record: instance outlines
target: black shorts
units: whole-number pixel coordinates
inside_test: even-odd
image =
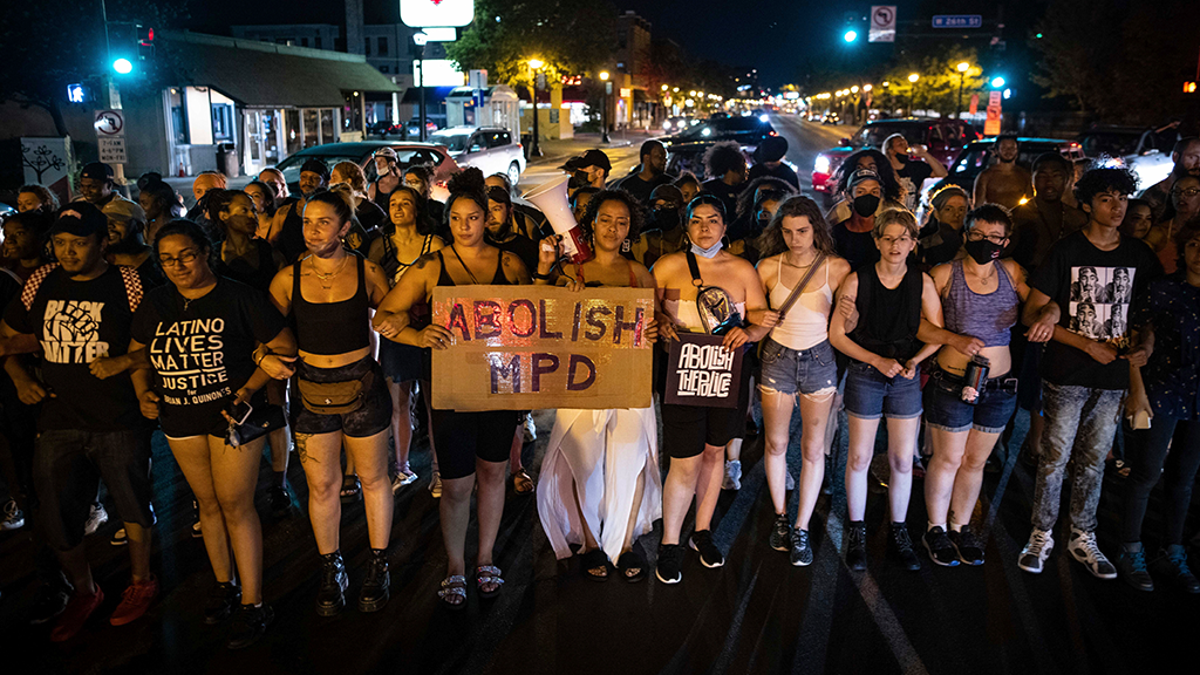
[[[721,408],[663,404],[661,408],[663,448],[668,457],[684,459],[697,456],[703,453],[705,445],[723,446],[733,439],[744,438],[749,397],[750,368],[743,363],[739,385],[738,405],[733,408]]]
[[[517,427],[518,417],[516,412],[507,410],[495,411],[463,412],[433,409],[432,414],[432,432],[436,448],[440,476],[444,479],[464,478],[475,473],[476,459],[496,463],[507,461]]]
[[[374,373],[373,381],[364,398],[363,405],[353,412],[335,415],[325,415],[312,412],[305,407],[299,396],[293,398],[291,404],[295,419],[293,427],[296,433],[319,434],[341,431],[345,436],[359,438],[374,436],[388,428],[392,418],[392,403],[383,372],[378,363],[370,356],[355,363],[335,368],[316,368],[305,364],[302,360],[298,361],[297,378],[318,383],[343,382],[362,379],[369,371]]]
[[[233,398],[232,394],[224,398],[197,405],[175,406],[165,403],[161,404],[159,422],[164,435],[169,439],[176,439],[207,435],[217,438],[226,438],[229,423],[221,413],[227,410]],[[255,411],[262,411],[269,405],[265,387],[254,393],[249,402]]]
[[[46,430],[38,437],[33,469],[41,510],[39,516],[48,545],[59,551],[68,551],[82,544],[85,526],[102,477],[122,522],[133,523],[149,528],[155,524],[155,518],[151,503],[151,429],[135,429],[126,431],[94,432],[79,430]]]

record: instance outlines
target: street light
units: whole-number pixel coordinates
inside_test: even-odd
[[[920,78],[919,74],[913,72],[907,78],[911,85],[910,88],[910,97],[909,116],[914,116],[914,97],[916,84]]]
[[[130,74],[133,68],[131,61],[125,58],[116,58],[112,64],[113,70],[119,74],[124,75]]]
[[[857,40],[858,35],[855,30],[849,30],[844,34],[843,39],[848,43],[852,43]]]
[[[956,69],[960,76],[960,85],[958,91],[955,119],[961,119],[962,101],[962,97],[965,75],[968,71],[970,67],[969,63],[964,61],[957,64]]]
[[[538,93],[538,71],[546,64],[541,59],[534,58],[526,61],[534,73],[532,89],[532,109],[533,113],[532,138],[530,148],[530,157],[538,157],[542,156],[539,141],[539,118],[537,105]]]
[[[610,143],[607,120],[608,98],[609,89],[612,84],[608,82],[610,75],[607,71],[603,71],[598,74],[600,79],[604,84],[604,89],[602,115],[602,136],[601,141],[606,144]]]
[[[1004,87],[1006,81],[1002,76],[997,76],[991,80],[991,86],[996,89],[1000,89]]]

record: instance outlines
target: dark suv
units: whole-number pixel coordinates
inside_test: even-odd
[[[885,139],[895,133],[901,133],[910,144],[922,144],[928,148],[929,153],[945,165],[949,165],[966,143],[981,137],[967,122],[943,118],[933,119],[904,118],[871,121],[859,129],[855,135],[841,140],[839,147],[833,148],[817,156],[812,173],[812,185],[814,190],[830,196],[836,189],[835,177],[842,162],[852,153],[865,148],[880,149]]]

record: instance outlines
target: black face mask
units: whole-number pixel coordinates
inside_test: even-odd
[[[665,208],[661,209],[656,209],[651,213],[650,224],[650,229],[658,229],[664,232],[672,231],[680,226],[682,221],[681,215],[677,209]]]
[[[910,160],[908,155],[903,153],[895,155],[895,159],[902,164],[907,164]]]
[[[1004,246],[993,242],[987,239],[980,240],[969,240],[965,243],[964,248],[967,254],[979,265],[983,265],[998,259],[1003,251]]]
[[[589,185],[586,171],[579,170],[572,173],[572,174],[568,181],[568,189],[575,189]]]
[[[770,218],[757,218],[755,224],[755,234],[760,233],[764,231],[770,222]]]
[[[873,216],[878,208],[880,201],[880,197],[872,194],[866,194],[854,198],[853,203],[853,209],[859,216],[865,218]]]

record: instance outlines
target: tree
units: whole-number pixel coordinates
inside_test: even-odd
[[[99,3],[95,0],[57,0],[43,3],[4,2],[0,22],[0,44],[4,45],[4,67],[0,69],[0,101],[14,101],[25,107],[40,107],[52,117],[58,135],[68,136],[61,108],[66,102],[67,84],[90,82],[99,86],[99,76],[109,72]],[[147,26],[164,27],[183,17],[178,3],[158,2],[154,0],[107,0],[108,21],[137,21]],[[122,93],[134,95],[144,91],[158,91],[174,69],[163,58],[139,64],[139,74],[122,83]]]
[[[947,116],[956,111],[961,77],[956,65],[965,62],[971,66],[962,77],[962,102],[965,106],[971,95],[984,89],[988,84],[975,49],[966,47],[959,43],[941,43],[920,52],[910,52],[900,57],[894,65],[880,76],[880,82],[889,81],[890,95],[896,97],[892,107],[906,107],[911,92],[913,109],[932,110]],[[908,76],[915,72],[920,76],[915,86],[908,81]],[[876,99],[884,93],[881,87],[875,90]]]
[[[607,61],[614,49],[616,8],[604,0],[477,0],[474,21],[455,42],[445,44],[447,56],[463,70],[487,69],[491,80],[518,86],[532,86],[533,74],[527,60],[537,58],[546,63],[542,70],[551,82],[565,75],[581,74],[599,67]]]

